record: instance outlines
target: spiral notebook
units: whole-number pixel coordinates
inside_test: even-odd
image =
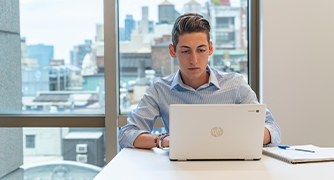
[[[302,163],[317,162],[334,161],[334,150],[331,150],[322,148],[312,145],[303,145],[299,146],[289,146],[292,148],[304,149],[311,150],[315,151],[315,153],[292,150],[289,150],[281,149],[277,147],[271,147],[263,148],[263,154],[266,155],[270,156],[289,163],[293,164]]]

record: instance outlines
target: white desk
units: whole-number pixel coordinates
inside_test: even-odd
[[[263,155],[261,161],[191,161],[177,162],[169,160],[168,153],[156,148],[150,150],[136,149],[130,149],[124,148],[93,180],[126,179],[133,179],[138,180],[142,179],[149,180],[159,180],[164,179],[168,180],[201,179],[254,179],[258,180],[277,179],[304,179],[310,179],[314,180],[321,179],[334,179],[334,162],[311,163],[294,165]]]

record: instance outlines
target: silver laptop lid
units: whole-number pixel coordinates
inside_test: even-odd
[[[176,104],[170,106],[170,151],[169,155],[171,160],[205,160],[228,159],[243,159],[247,160],[260,159],[262,154],[262,148],[264,132],[264,126],[266,110],[266,105],[262,104],[243,104],[239,105],[233,104],[226,105],[218,104]]]

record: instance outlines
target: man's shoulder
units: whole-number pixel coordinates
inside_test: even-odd
[[[240,74],[236,72],[224,72],[214,68],[211,68],[212,72],[214,73],[216,77],[219,82],[226,81],[235,80],[243,78],[244,77]]]
[[[153,86],[171,86],[172,83],[174,78],[175,74],[173,74],[163,77],[155,78],[152,83]]]

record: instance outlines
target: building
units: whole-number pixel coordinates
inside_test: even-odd
[[[64,160],[73,161],[77,161],[82,163],[86,163],[102,167],[105,165],[104,156],[104,133],[99,131],[93,131],[89,132],[81,131],[75,131],[67,134],[63,139],[63,146],[62,152],[64,159]]]
[[[50,45],[39,44],[37,45],[27,45],[26,48],[29,58],[36,59],[38,60],[38,64],[41,66],[45,67],[50,66],[50,60],[54,58],[54,47]]]
[[[23,97],[26,96],[31,96],[35,97],[38,90],[39,91],[58,91],[65,90],[69,87],[71,87],[71,75],[72,73],[70,68],[65,66],[55,66],[51,67],[28,68],[27,68],[22,71],[22,93]]]
[[[50,62],[50,66],[61,66],[66,65],[64,63],[64,59],[51,59]]]
[[[211,39],[213,43],[214,52],[213,55],[213,61],[212,63],[213,67],[220,68],[225,71],[233,71],[242,72],[242,73],[247,71],[247,66],[245,66],[245,62],[247,65],[247,24],[246,11],[244,7],[231,7],[229,0],[222,0],[218,1],[212,1],[215,3],[211,3],[210,10],[211,35]]]
[[[166,0],[165,1],[158,5],[158,9],[159,19],[158,17],[159,21],[158,24],[174,24],[174,23],[176,19],[180,14],[180,13],[176,11],[174,5],[169,2]]]
[[[141,19],[138,23],[138,34],[150,34],[148,33],[152,34],[154,30],[154,23],[153,21],[149,21],[148,16],[149,18],[148,12],[148,8],[147,6],[143,6],[142,9],[142,21]]]
[[[119,41],[125,41],[125,28],[119,27],[119,34],[118,32],[119,36]]]
[[[202,8],[200,4],[194,0],[191,0],[191,1],[184,5],[184,12],[187,13],[198,13],[203,14],[201,13],[202,9]]]
[[[70,53],[71,61],[71,65],[78,66],[76,67],[80,67],[82,66],[82,62],[86,54],[91,53],[91,50],[92,40],[86,40],[85,39],[84,44],[82,44],[74,46],[74,48]]]
[[[103,42],[104,40],[104,25],[102,24],[96,24],[96,33],[95,42]]]
[[[120,56],[120,74],[121,78],[126,77],[132,77],[136,79],[138,77],[139,63],[140,60],[144,60],[144,69],[151,69],[151,53],[121,53]]]
[[[124,31],[125,41],[131,41],[131,38],[132,30],[136,29],[135,28],[135,22],[132,15],[126,15],[126,19],[124,20],[125,22],[125,26]]]
[[[211,0],[212,4],[216,5],[217,6],[230,6],[230,1],[228,0]]]
[[[69,128],[60,128],[23,128],[23,146],[24,158],[25,164],[33,164],[45,161],[45,160],[52,161],[63,160],[62,155],[62,151],[61,146],[62,142],[62,138],[69,132]]]
[[[148,34],[149,32],[149,26],[148,11],[148,6],[143,6],[142,9],[142,18],[138,23],[138,28],[139,34]]]
[[[172,58],[169,53],[169,44],[173,43],[172,42],[171,40],[167,40],[169,41],[162,42],[159,44],[152,46],[152,70],[154,70],[156,74],[157,77],[161,77],[169,75],[177,71],[178,67],[178,62],[176,58]]]

